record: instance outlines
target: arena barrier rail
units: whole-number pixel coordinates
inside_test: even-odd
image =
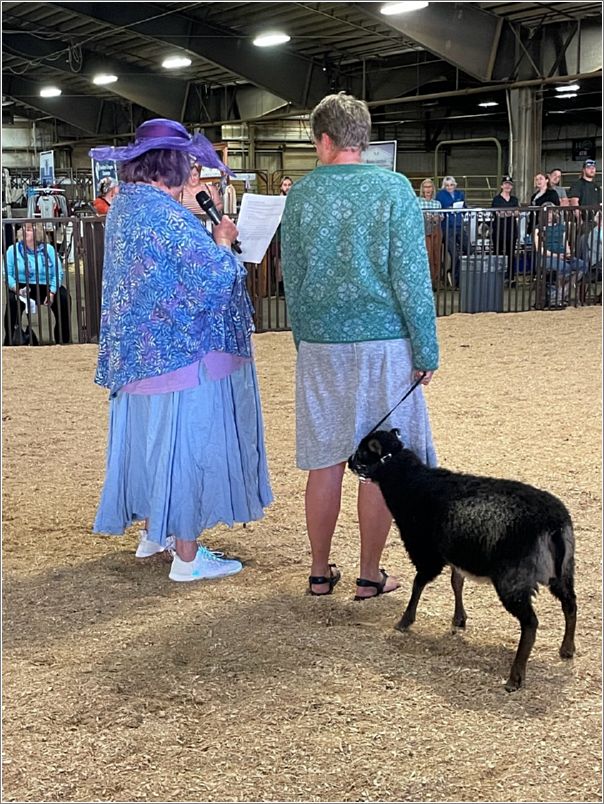
[[[437,316],[481,312],[522,312],[601,303],[602,273],[602,216],[600,207],[540,207],[512,209],[474,209],[424,211],[427,244]],[[99,335],[104,239],[104,218],[85,213],[83,217],[44,219],[19,218],[3,219],[3,270],[4,345],[47,345],[55,343],[97,343]],[[256,330],[260,332],[290,329],[281,271],[279,231],[260,265],[248,265],[248,285],[255,313]],[[14,245],[18,251],[24,224],[34,224],[34,242],[40,256],[29,268],[25,283],[10,289],[8,278],[8,250]],[[46,287],[39,269],[43,262],[51,279],[57,269],[53,266],[55,256],[63,282],[51,305],[44,304]]]

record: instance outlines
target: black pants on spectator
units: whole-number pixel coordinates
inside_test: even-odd
[[[54,337],[56,344],[70,343],[70,298],[66,288],[60,286],[50,306],[55,318]],[[19,337],[13,338],[16,329],[21,327],[21,317],[26,308],[18,299],[14,290],[8,290],[8,301],[4,317],[4,345],[19,345]],[[44,303],[49,292],[48,285],[29,285],[30,296],[39,306]]]
[[[494,241],[495,253],[499,256],[507,256],[507,275],[509,279],[515,279],[515,264],[517,240],[517,234],[512,240],[500,237],[499,239]]]
[[[463,249],[467,249],[468,243],[464,239],[464,229],[451,226],[444,229],[444,240],[446,249],[450,256],[451,262],[451,269],[453,285],[457,287],[459,285],[460,269],[460,258],[464,252]]]

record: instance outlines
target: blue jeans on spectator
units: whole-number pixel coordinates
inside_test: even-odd
[[[545,274],[547,303],[551,306],[564,306],[568,300],[570,282],[565,280],[571,279],[575,281],[580,280],[586,272],[586,265],[583,260],[575,257],[568,258],[561,254],[560,255],[544,256],[543,267]]]
[[[544,270],[548,272],[556,272],[557,275],[565,277],[575,273],[577,279],[581,278],[586,271],[586,265],[583,259],[573,257],[569,258],[562,256],[555,255],[544,257]]]

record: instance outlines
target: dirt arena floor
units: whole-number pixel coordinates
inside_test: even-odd
[[[461,315],[439,320],[443,364],[427,392],[440,463],[450,468],[511,477],[546,488],[563,499],[574,517],[577,543],[578,653],[571,663],[558,659],[564,616],[547,590],[536,598],[540,626],[524,690],[510,695],[502,689],[518,639],[518,624],[503,609],[490,585],[466,583],[467,632],[451,634],[452,592],[445,574],[424,592],[416,625],[405,635],[393,630],[410,592],[413,571],[394,528],[384,555],[384,566],[403,580],[400,591],[369,602],[352,602],[357,556],[355,480],[347,475],[345,501],[335,540],[334,558],[345,573],[332,598],[305,597],[309,558],[302,503],[305,477],[294,465],[293,377],[295,353],[289,333],[268,333],[255,337],[275,501],[262,522],[206,533],[205,543],[243,557],[245,570],[231,579],[178,585],[167,580],[168,566],[155,558],[135,561],[136,527],[122,539],[93,536],[91,527],[103,475],[108,394],[93,385],[95,346],[3,350],[4,532],[3,801],[600,801],[601,711],[601,390],[601,307],[540,313]]]

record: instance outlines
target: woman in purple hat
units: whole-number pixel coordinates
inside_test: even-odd
[[[94,148],[89,154],[94,158],[120,161],[120,191],[112,205],[106,227],[100,340],[96,382],[110,390],[109,433],[105,482],[93,531],[120,536],[135,520],[146,520],[135,555],[142,559],[169,550],[173,555],[169,578],[175,581],[188,581],[232,575],[242,569],[242,563],[206,549],[197,539],[201,532],[219,523],[230,524],[259,519],[272,499],[264,443],[262,418],[251,344],[253,326],[250,303],[245,284],[246,271],[230,251],[238,230],[226,215],[210,234],[178,200],[193,160],[228,171],[204,135],[191,136],[181,124],[159,118],[139,125],[132,146]]]

